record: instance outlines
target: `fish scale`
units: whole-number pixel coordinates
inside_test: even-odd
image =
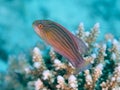
[[[38,35],[45,41],[52,46],[55,50],[57,52],[66,58],[67,58],[70,63],[75,67],[77,72],[82,71],[86,69],[89,69],[91,65],[90,63],[85,61],[82,56],[83,54],[87,53],[87,47],[84,42],[80,39],[79,39],[70,32],[65,28],[59,24],[50,20],[37,20],[33,22],[33,27]]]

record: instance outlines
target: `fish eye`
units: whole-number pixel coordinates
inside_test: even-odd
[[[44,25],[40,24],[39,23],[38,28],[42,29],[44,27],[42,26]]]

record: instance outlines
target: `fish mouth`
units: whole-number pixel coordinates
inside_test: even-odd
[[[35,26],[32,27],[34,27],[34,31],[38,34],[39,33],[39,29]]]
[[[39,33],[39,30],[34,21],[32,25],[32,26],[35,32],[38,33]]]
[[[32,27],[35,28],[36,27],[35,20],[32,24]]]

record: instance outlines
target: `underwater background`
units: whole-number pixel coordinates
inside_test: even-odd
[[[93,27],[94,24],[98,22],[100,23],[100,32],[99,36],[97,40],[100,41],[103,39],[105,34],[108,33],[112,33],[115,37],[115,38],[119,39],[120,35],[120,0],[70,0],[0,0],[0,72],[6,72],[7,69],[8,59],[10,55],[17,55],[21,53],[27,53],[25,54],[29,56],[31,51],[32,50],[34,46],[38,45],[41,49],[41,50],[48,46],[37,36],[32,27],[32,25],[33,21],[38,20],[46,20],[44,19],[52,20],[59,23],[65,27],[71,32],[75,34],[80,22],[84,23],[86,32],[87,31],[89,31],[91,27]]]
[[[34,0],[0,0],[0,62],[1,67],[2,65],[1,63],[6,63],[8,58],[9,54],[17,54],[23,52],[28,52],[36,43],[41,41],[42,42],[38,36],[35,33],[32,27],[32,24],[34,20],[43,19],[49,19],[59,23],[66,27],[67,29],[73,33],[75,33],[75,31],[80,22],[83,22],[86,27],[87,31],[91,27],[96,23],[99,22],[101,27],[100,26],[101,31],[100,35],[99,40],[103,38],[105,33],[111,33],[115,35],[115,37],[119,38],[120,36],[120,10],[120,1],[118,0],[92,0],[88,1],[78,0],[39,0],[40,1]],[[0,70],[5,68],[3,65],[3,68],[0,68]]]

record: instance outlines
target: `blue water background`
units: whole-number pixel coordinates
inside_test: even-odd
[[[34,20],[41,19],[49,19],[57,22],[61,24],[67,28],[67,29],[73,33],[75,33],[80,22],[84,22],[85,30],[90,30],[90,29],[95,23],[99,22],[100,24],[100,32],[99,39],[97,40],[101,40],[104,38],[104,34],[108,33],[112,33],[116,38],[120,38],[120,0],[0,0],[0,66],[1,66],[0,70],[5,70],[6,68],[5,63],[6,65],[9,55],[14,54],[18,54],[22,52],[26,52],[29,53],[34,46],[39,42],[42,42],[40,38],[37,36],[32,27],[32,23]]]

